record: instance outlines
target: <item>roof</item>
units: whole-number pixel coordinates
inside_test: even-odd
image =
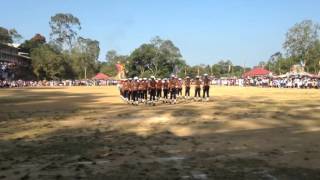
[[[268,75],[273,72],[267,70],[263,68],[255,68],[249,71],[244,73],[242,76],[247,77],[262,76]]]
[[[95,74],[97,75],[95,76],[91,79],[100,80],[107,80],[111,78],[107,75],[103,73],[97,73],[99,74]]]

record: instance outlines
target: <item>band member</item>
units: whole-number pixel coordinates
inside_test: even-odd
[[[117,84],[118,89],[120,93],[120,95],[123,99],[124,98],[124,94],[123,87],[124,80],[120,80]]]
[[[168,98],[169,87],[169,83],[167,78],[164,78],[163,87],[163,92],[165,101],[167,102]]]
[[[200,97],[201,85],[200,77],[198,76],[196,76],[195,85],[195,95],[194,96],[196,100],[199,100],[201,96]]]
[[[139,97],[138,101],[141,102],[142,102],[143,98],[144,100],[143,89],[144,83],[142,78],[139,79],[138,92],[138,97]]]
[[[189,76],[187,76],[185,82],[185,97],[189,99],[190,95],[190,93],[191,81]]]
[[[138,88],[139,86],[138,77],[134,77],[134,79],[132,85],[132,99],[134,102],[134,104],[138,104]]]
[[[205,100],[208,101],[209,99],[209,94],[210,84],[210,80],[208,76],[208,74],[204,74],[203,85],[203,100],[205,97],[205,93],[207,96]]]
[[[128,100],[129,102],[133,102],[132,97],[132,81],[133,83],[132,78],[129,78],[128,85]]]
[[[176,79],[174,75],[172,75],[170,80],[169,80],[170,96],[171,103],[176,103],[176,95],[177,83]]]
[[[148,88],[148,82],[147,78],[143,78],[143,82],[144,80],[143,85],[143,94],[145,102],[147,102]]]
[[[162,81],[160,77],[157,81],[156,86],[156,94],[158,101],[161,97],[162,93],[161,94],[162,90]]]
[[[181,78],[179,78],[177,82],[177,93],[178,97],[182,96],[182,90],[183,82]]]
[[[128,100],[128,89],[129,91],[128,87],[129,88],[128,84],[128,80],[126,78],[123,83],[123,86],[122,86],[124,98],[127,102]]]
[[[156,91],[156,84],[155,77],[153,76],[151,76],[151,79],[148,86],[150,94],[150,100],[151,102],[155,101]]]

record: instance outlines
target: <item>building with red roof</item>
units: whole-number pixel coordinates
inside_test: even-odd
[[[263,68],[257,67],[259,68],[255,68],[249,71],[244,73],[242,76],[245,77],[254,77],[265,76],[272,75],[272,72],[267,70]]]
[[[95,74],[97,75],[92,78],[92,79],[97,80],[108,80],[111,78],[109,76],[103,73],[97,73],[99,74]]]

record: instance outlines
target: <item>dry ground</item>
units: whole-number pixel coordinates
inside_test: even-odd
[[[176,105],[159,105],[154,107],[142,106],[132,106],[124,104],[118,96],[118,92],[115,87],[70,87],[72,88],[0,89],[0,179],[155,179],[307,179],[320,179],[320,90],[276,89],[226,87],[215,87],[210,90],[214,100],[210,102],[201,102],[183,103]]]

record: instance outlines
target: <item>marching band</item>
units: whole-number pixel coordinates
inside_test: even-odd
[[[173,75],[169,79],[166,78],[162,79],[156,79],[153,75],[148,79],[135,77],[121,80],[120,85],[120,94],[122,99],[129,104],[137,105],[142,104],[150,104],[154,105],[159,102],[171,104],[176,104],[178,99],[182,99],[190,101],[209,101],[209,97],[210,84],[211,80],[207,74],[204,74],[202,78],[197,75],[195,80],[191,80],[191,79],[188,75],[184,80]],[[190,90],[193,83],[195,87],[194,97],[192,98],[190,94]],[[184,86],[184,97],[182,91]],[[202,99],[200,93],[202,88]]]

